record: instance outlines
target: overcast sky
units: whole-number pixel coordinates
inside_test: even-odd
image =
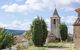
[[[67,24],[69,33],[73,33],[73,26],[72,26],[77,17],[77,12],[76,14],[75,9],[80,7],[80,0],[0,0],[0,26],[3,27],[8,28],[6,29],[10,29],[25,30],[29,30],[30,29],[30,25],[34,19],[35,18],[37,17],[35,16],[40,16],[46,21],[48,28],[49,31],[50,29],[50,17],[53,16],[54,8],[56,7],[58,11],[60,18],[61,16],[61,21],[62,23],[66,23]]]

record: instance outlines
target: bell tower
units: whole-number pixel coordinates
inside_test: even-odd
[[[48,34],[48,39],[47,37],[46,43],[49,42],[56,42],[57,41],[56,38],[59,38],[60,40],[60,34],[59,29],[60,21],[60,17],[58,13],[56,8],[55,7],[53,15],[52,16],[51,18],[50,16],[51,22],[51,30]]]
[[[56,7],[54,10],[53,16],[51,18],[51,34],[53,34],[56,38],[60,38],[59,26],[60,24],[60,17],[58,13]]]

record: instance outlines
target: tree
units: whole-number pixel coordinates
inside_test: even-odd
[[[62,23],[61,25],[60,23],[60,30],[61,40],[63,41],[67,40],[68,36],[68,29],[66,24]]]
[[[7,47],[11,47],[14,43],[14,35],[11,33],[7,31],[3,28],[0,28],[0,49],[3,49]]]
[[[45,44],[46,38],[48,33],[47,28],[45,21],[41,18],[39,18],[39,16],[35,19],[34,20],[31,27],[32,35],[32,39],[35,46],[43,46]]]

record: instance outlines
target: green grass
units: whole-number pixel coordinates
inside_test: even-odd
[[[56,46],[56,48],[60,47],[64,47],[64,44],[66,43],[60,43],[62,42],[58,43],[49,43],[43,47],[39,47],[31,46],[26,50],[49,50],[50,48],[49,47],[55,48]],[[73,45],[70,45],[70,47],[65,49],[69,50],[73,50]],[[71,43],[70,42],[70,44],[71,44]]]
[[[47,48],[43,47],[39,47],[31,46],[27,49],[30,50],[47,50]]]
[[[64,45],[64,43],[48,43],[47,46],[59,47],[65,46]]]

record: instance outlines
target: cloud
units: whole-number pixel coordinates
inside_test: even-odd
[[[80,0],[75,0],[76,2],[80,2]]]
[[[0,27],[4,28],[4,27],[8,26],[7,25],[0,22]]]
[[[45,20],[45,21],[47,25],[47,28],[50,32],[50,19],[48,18],[46,19]]]
[[[13,23],[8,26],[9,27],[10,25],[11,29],[18,29],[29,30],[30,28],[30,26],[31,22],[25,21],[20,21],[16,20],[12,22]]]
[[[73,33],[73,25],[77,18],[76,16],[69,16],[63,17],[62,15],[61,20],[61,22],[66,24],[68,28],[68,33],[74,34]]]
[[[0,23],[0,27],[3,27],[7,29],[11,29],[22,30],[29,30],[30,28],[30,26],[31,22],[26,21],[22,21],[14,20],[12,23],[8,24]]]
[[[17,11],[18,8],[18,4],[14,4],[10,5],[6,5],[2,6],[2,9],[5,9],[6,12],[13,12]]]
[[[80,0],[62,0],[64,1],[58,0],[27,0],[23,3],[25,4],[20,4],[14,3],[10,5],[4,4],[6,5],[2,5],[1,9],[2,9],[6,12],[25,12],[34,11],[38,11],[42,10],[46,8],[50,9],[54,9],[53,8],[55,5],[60,8],[61,7],[65,7],[69,6],[72,2],[78,2]]]
[[[67,25],[72,26],[76,20],[78,18],[74,16],[69,16],[63,17],[62,15],[61,19],[62,23],[66,23]]]

